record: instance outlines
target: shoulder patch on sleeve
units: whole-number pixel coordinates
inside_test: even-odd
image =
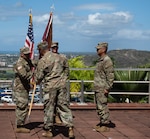
[[[20,66],[16,69],[20,70],[22,67],[23,66]]]

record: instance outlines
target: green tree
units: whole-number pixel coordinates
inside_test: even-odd
[[[69,75],[70,80],[93,80],[94,76],[94,71],[92,70],[70,70],[70,77]],[[69,64],[69,67],[72,68],[89,68],[84,64],[83,60],[83,56],[79,56],[72,58],[68,60]],[[77,83],[77,82],[75,83],[71,83],[70,87],[70,91],[73,92],[79,92],[81,89],[81,83]],[[85,91],[86,89],[88,90],[92,88],[92,84],[90,83],[85,83],[84,86]]]

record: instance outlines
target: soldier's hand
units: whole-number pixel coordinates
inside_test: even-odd
[[[37,84],[32,80],[30,80],[30,88],[33,89],[35,84]]]
[[[30,83],[31,85],[35,85],[36,83],[35,82],[31,80]]]
[[[104,89],[104,94],[108,94],[110,92],[106,89]]]

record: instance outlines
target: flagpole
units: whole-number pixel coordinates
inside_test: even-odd
[[[34,58],[34,35],[33,30],[32,15],[32,9],[29,9],[29,20],[28,31],[26,37],[24,46],[29,48],[31,53],[30,54],[30,60]],[[34,88],[33,87],[32,98],[30,103],[30,107],[29,108],[27,120],[29,120],[29,117],[31,113],[33,102],[35,92],[36,86],[35,82],[34,84],[32,84]],[[33,76],[30,80],[30,82],[31,84],[34,80]],[[34,71],[34,67],[33,66],[31,70]]]

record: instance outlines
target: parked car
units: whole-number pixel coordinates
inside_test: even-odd
[[[0,88],[0,93],[3,92],[5,92],[3,91],[5,90]]]
[[[13,102],[12,97],[13,96],[8,95],[4,95],[6,96],[1,97],[1,101],[3,102],[12,103]]]
[[[40,86],[38,85],[37,84],[35,92],[40,92]]]
[[[0,91],[0,98],[7,95],[8,94],[2,93]]]
[[[40,99],[36,93],[34,96],[33,103],[37,103],[41,100]],[[29,94],[29,102],[30,102],[32,98],[32,94]]]
[[[12,90],[8,89],[5,89],[4,92],[6,94],[12,94]]]

